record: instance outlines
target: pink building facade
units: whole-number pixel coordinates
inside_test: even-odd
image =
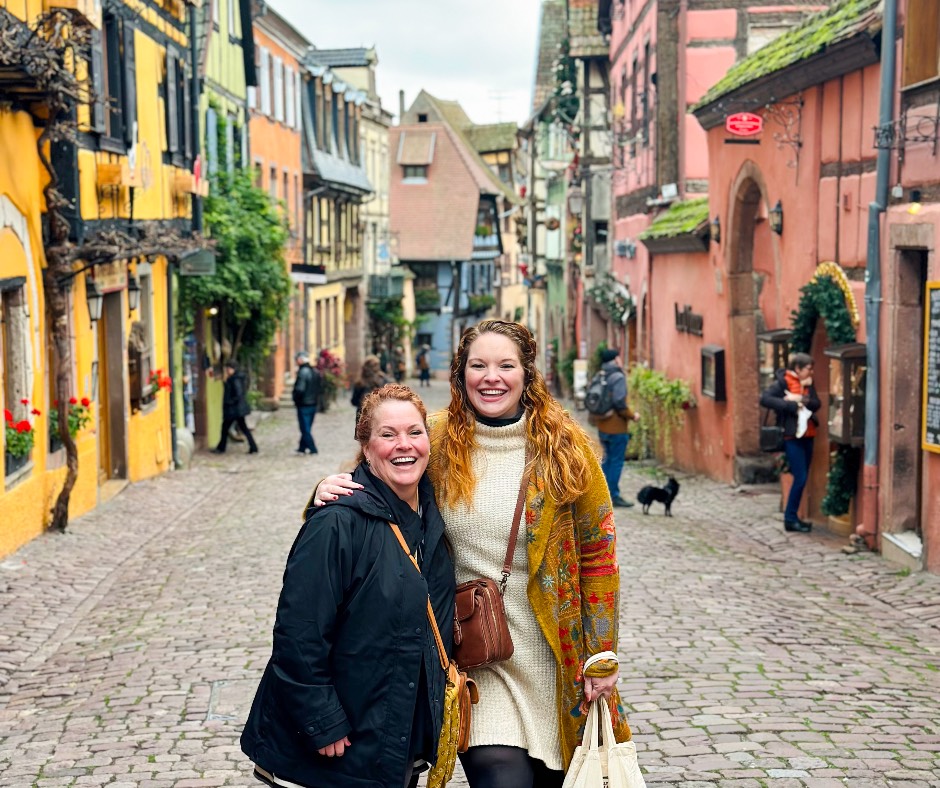
[[[851,527],[873,547],[914,568],[940,569],[940,436],[930,426],[940,419],[940,289],[931,316],[930,283],[940,281],[936,250],[940,219],[940,168],[937,115],[940,100],[936,6],[920,2],[900,3],[898,30],[933,26],[932,52],[897,39],[897,82],[891,85],[894,122],[879,126],[883,14],[877,0],[836,4],[731,70],[695,107],[695,114],[706,133],[710,174],[708,223],[720,225],[720,236],[694,264],[678,255],[663,261],[663,282],[656,278],[656,291],[674,297],[681,281],[706,304],[702,344],[723,348],[727,389],[724,402],[702,396],[677,449],[680,464],[696,467],[698,449],[711,446],[712,476],[739,480],[750,463],[759,463],[761,363],[759,333],[792,327],[802,293],[823,265],[844,285],[846,306],[855,319],[856,340],[879,359],[876,461],[861,469],[849,518]],[[810,481],[805,496],[808,517],[818,523],[827,521],[821,509],[835,436],[828,431],[840,394],[841,379],[831,379],[826,314],[817,321],[811,351],[816,361],[814,381],[823,403]],[[870,235],[869,209],[875,199],[879,148],[891,152],[886,210]],[[866,266],[878,261],[882,288],[878,301],[878,346],[866,321]],[[762,116],[764,129],[744,144],[726,129],[727,117],[746,110]],[[698,382],[689,353],[673,367]]]

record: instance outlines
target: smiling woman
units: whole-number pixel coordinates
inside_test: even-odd
[[[362,492],[332,507],[310,510],[289,555],[275,622],[273,652],[259,686],[241,741],[243,751],[254,761],[257,779],[275,786],[350,788],[367,784],[387,788],[415,787],[420,773],[437,760],[444,713],[446,675],[428,616],[433,612],[445,652],[453,641],[454,571],[430,482],[424,475],[430,454],[424,404],[407,386],[388,385],[366,395],[356,433],[362,452],[353,477]],[[406,553],[391,524],[400,531]]]

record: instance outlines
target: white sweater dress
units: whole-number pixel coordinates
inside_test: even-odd
[[[473,709],[470,746],[501,745],[520,747],[552,769],[562,770],[556,702],[556,669],[555,660],[527,598],[528,564],[526,544],[526,526],[523,514],[504,600],[509,628],[514,644],[514,654],[509,660],[469,672],[479,687],[480,701]],[[473,454],[473,469],[477,480],[473,507],[441,508],[447,534],[453,545],[458,583],[483,576],[499,583],[525,460],[525,417],[513,425],[493,427],[477,422],[475,430],[478,447]]]

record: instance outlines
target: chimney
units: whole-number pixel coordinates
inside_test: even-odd
[[[403,123],[403,117],[405,113],[405,91],[400,89],[399,94],[399,123]]]

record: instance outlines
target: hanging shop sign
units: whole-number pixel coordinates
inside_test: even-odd
[[[102,263],[95,266],[94,275],[94,281],[101,293],[105,294],[122,290],[127,287],[127,266],[125,260],[116,260],[106,263]]]
[[[727,132],[733,135],[741,137],[748,137],[761,133],[763,129],[763,118],[759,115],[748,112],[738,112],[727,116],[725,120],[725,128]]]

